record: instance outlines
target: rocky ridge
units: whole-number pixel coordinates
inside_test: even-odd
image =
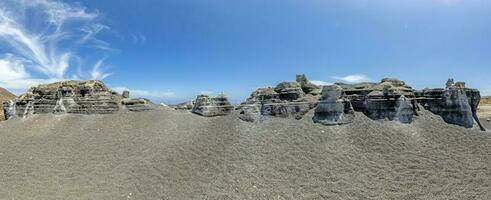
[[[248,99],[237,107],[239,118],[245,121],[252,122],[262,121],[263,117],[272,117],[302,119],[309,111],[314,110],[313,122],[327,125],[339,125],[351,123],[355,117],[354,112],[361,112],[369,118],[375,120],[383,120],[398,121],[402,123],[412,123],[414,116],[417,116],[421,106],[435,114],[441,116],[445,122],[469,128],[477,124],[481,130],[485,130],[477,116],[477,110],[481,100],[480,92],[476,89],[467,88],[463,82],[455,82],[450,78],[445,88],[426,89],[419,91],[415,90],[403,81],[393,78],[386,78],[377,83],[364,83],[352,84],[336,83],[332,85],[322,87],[311,83],[304,75],[297,75],[295,82],[281,82],[275,87],[259,88],[252,93]],[[33,114],[58,113],[89,114],[108,114],[117,112],[124,108],[130,111],[142,111],[153,110],[157,107],[150,100],[141,98],[131,99],[128,90],[121,95],[109,89],[100,81],[92,80],[88,81],[66,81],[42,85],[31,88],[24,94],[12,101],[3,103],[6,118],[23,117]],[[198,95],[194,101],[184,103],[173,107],[177,109],[189,110],[193,113],[207,117],[227,115],[233,112],[234,108],[223,93],[215,97],[207,95]]]

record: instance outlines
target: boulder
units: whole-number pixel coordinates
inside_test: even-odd
[[[194,106],[194,101],[187,101],[189,102],[185,102],[172,106],[170,106],[176,110],[192,110]]]
[[[124,90],[126,91],[123,91],[122,96],[124,98],[130,98],[130,92],[128,90]]]
[[[93,80],[87,81],[65,81],[41,85],[30,88],[27,92],[11,102],[4,103],[5,110],[8,110],[7,118],[16,117],[22,117],[31,114],[60,113],[87,114],[107,114],[117,112],[119,109],[119,103],[122,97],[107,88],[101,81]]]
[[[240,109],[239,118],[247,122],[255,122],[260,120],[261,116],[261,105],[259,104],[252,104],[248,105],[245,105]]]
[[[140,112],[141,111],[155,110],[154,108],[155,106],[150,100],[142,98],[139,98],[135,99],[123,99],[121,102],[122,105],[130,111]]]
[[[337,125],[346,124],[350,123],[354,121],[355,115],[353,108],[349,100],[346,98],[342,89],[339,85],[333,85],[331,86],[324,86],[321,99],[315,110],[315,113],[313,119],[314,122],[323,124],[324,125]]]
[[[234,109],[234,107],[229,102],[227,97],[223,94],[221,94],[215,97],[210,97],[206,94],[202,94],[197,96],[192,112],[206,117],[211,117],[216,116],[227,115],[231,113]]]

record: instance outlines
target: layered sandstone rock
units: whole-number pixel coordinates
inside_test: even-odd
[[[142,98],[139,98],[135,99],[123,99],[121,102],[121,103],[124,107],[130,111],[140,112],[141,111],[155,110],[155,106],[150,100]]]
[[[203,94],[202,95],[198,95],[195,101],[194,108],[193,106],[192,112],[206,117],[211,117],[216,116],[227,115],[231,113],[234,109],[234,108],[229,102],[227,97],[223,94],[221,94],[215,97],[211,97],[207,95]]]
[[[320,87],[309,82],[305,76],[306,75],[297,75],[295,82],[283,82],[277,85],[276,87],[260,88],[253,92],[249,98],[238,107],[240,111],[239,117],[246,121],[256,121],[262,117],[260,116],[272,116],[277,117],[301,119],[305,114],[316,106],[320,97]]]
[[[441,88],[431,89],[425,89],[417,94],[420,99],[420,101],[425,108],[433,113],[441,116],[446,123],[454,124],[468,128],[472,128],[476,121],[482,131],[485,128],[481,125],[477,116],[477,109],[481,99],[479,90],[464,87],[466,83],[460,82],[454,83],[454,79],[448,79],[445,89]]]
[[[5,119],[4,109],[3,106],[3,102],[8,102],[13,100],[17,97],[16,96],[5,89],[4,88],[0,88],[0,121],[6,120]]]
[[[353,122],[355,116],[353,108],[349,100],[346,98],[342,88],[337,85],[333,85],[329,86],[324,86],[321,99],[315,110],[315,113],[313,119],[314,122],[319,123],[326,125],[338,125],[345,124]]]
[[[187,110],[189,111],[193,109],[194,105],[194,101],[187,101],[189,102],[184,102],[176,105],[170,106],[176,110]]]
[[[341,86],[353,106],[355,111],[363,112],[367,116],[372,119],[378,120],[382,119],[395,120],[404,123],[411,123],[415,114],[417,109],[416,104],[416,100],[414,100],[415,95],[412,88],[403,81],[393,78],[385,78],[379,83],[342,84],[338,83],[336,84]]]
[[[22,117],[31,114],[60,113],[87,114],[104,114],[113,113],[119,110],[119,103],[122,97],[115,92],[108,89],[102,82],[95,80],[91,80],[89,81],[65,81],[42,85],[30,88],[27,93],[22,95],[14,101],[9,103],[4,103],[5,110],[7,111],[6,118],[16,117]]]

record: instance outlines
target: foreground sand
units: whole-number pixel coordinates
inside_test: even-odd
[[[300,121],[272,118],[257,124],[242,122],[234,116],[206,118],[183,112],[161,110],[139,113],[88,116],[76,115],[55,116],[51,115],[34,116],[27,119],[18,119],[0,123],[0,199],[491,199],[491,133],[467,129],[443,123],[439,117],[425,112],[413,124],[373,121],[358,112],[355,123],[343,126],[330,127],[314,124],[310,121],[311,114]]]

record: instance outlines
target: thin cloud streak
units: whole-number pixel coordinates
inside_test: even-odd
[[[122,91],[129,91],[131,96],[137,98],[137,97],[141,97],[153,99],[158,98],[176,98],[177,96],[174,92],[170,91],[155,91],[141,90],[135,89],[135,90],[127,88],[128,87],[113,87],[111,89],[121,94],[124,92]]]
[[[79,70],[77,74],[68,74],[70,66],[82,63],[82,59],[76,50],[85,45],[106,51],[111,51],[109,43],[95,38],[97,34],[110,28],[97,22],[98,12],[88,12],[86,8],[78,4],[69,4],[54,0],[5,0],[0,3],[0,41],[6,52],[0,52],[0,87],[19,88],[27,87],[48,81],[69,79],[75,77],[87,78],[87,74],[82,74],[84,70]],[[89,76],[101,79],[105,78],[110,74],[102,72],[103,58],[94,64]],[[43,28],[36,28],[36,24],[41,24]],[[27,16],[37,16],[32,18]]]
[[[337,76],[334,76],[330,78],[340,81],[349,83],[353,83],[366,82],[371,80],[368,76],[361,74],[352,74],[354,75],[349,75],[341,77]]]

